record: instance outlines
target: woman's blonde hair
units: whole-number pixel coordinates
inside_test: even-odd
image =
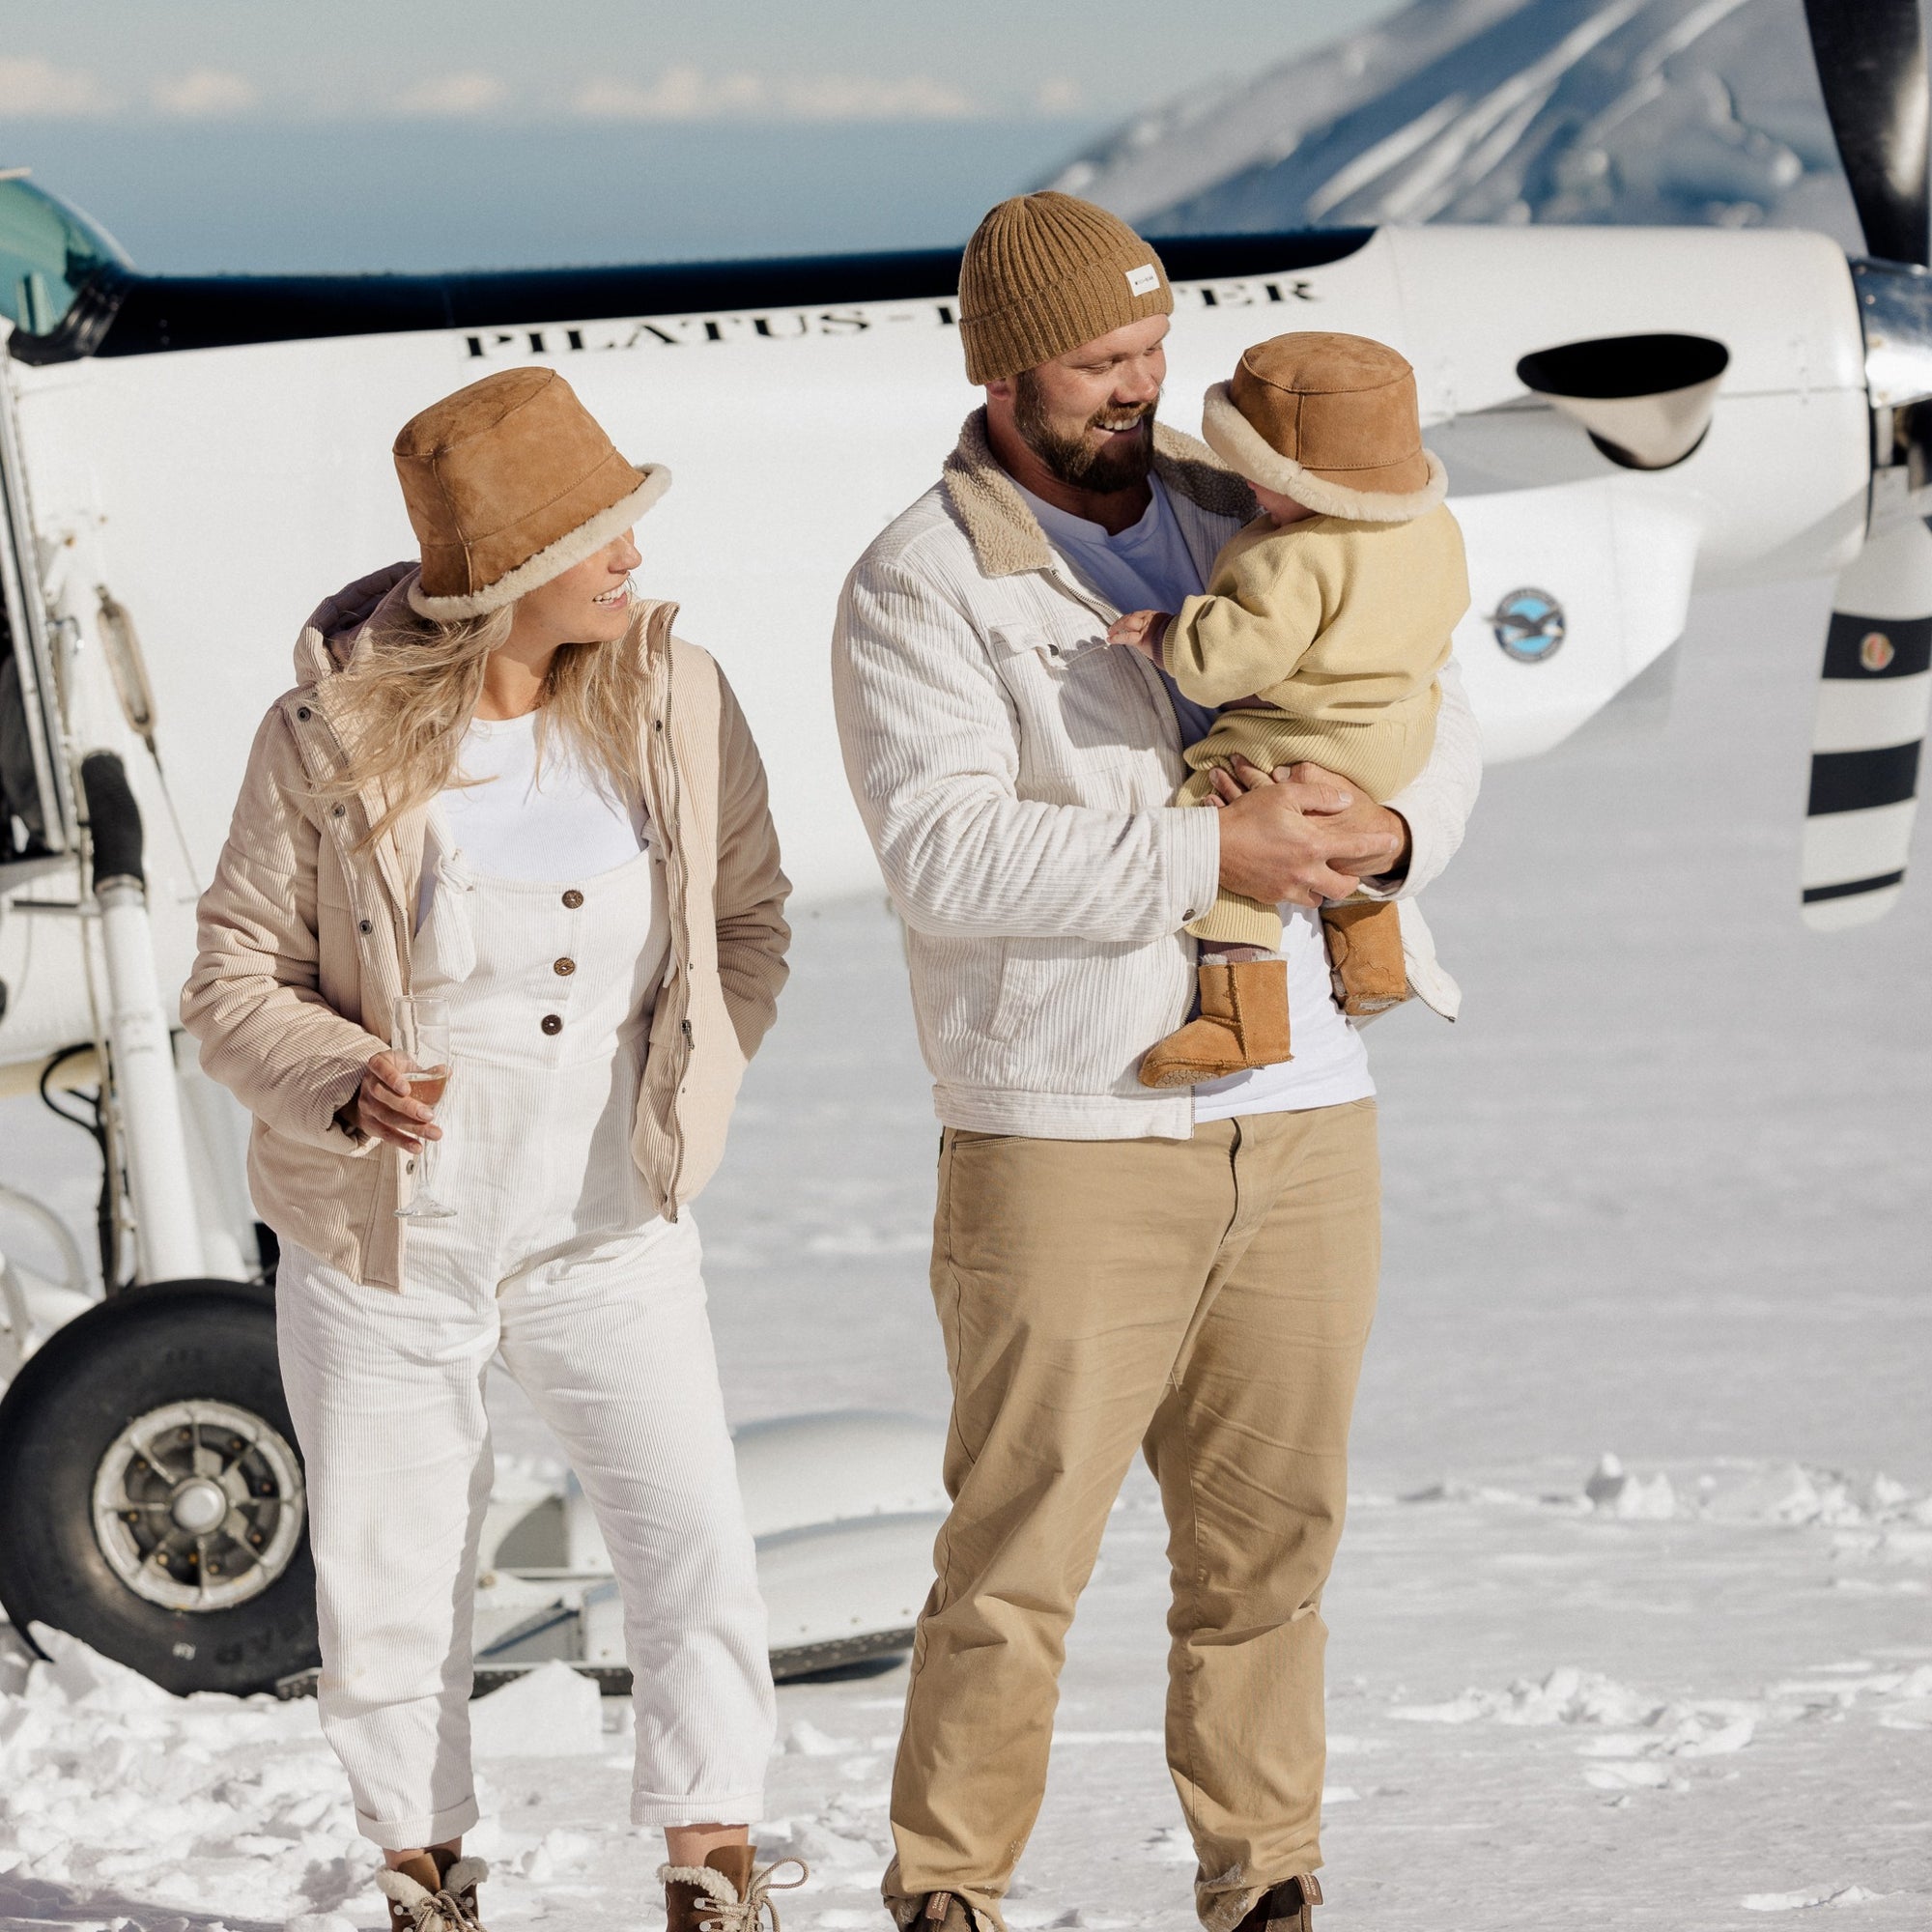
[[[410,613],[364,633],[349,665],[330,681],[334,722],[346,755],[343,768],[318,787],[320,797],[335,803],[370,792],[384,801],[362,843],[372,843],[395,823],[463,779],[457,767],[460,745],[482,691],[485,661],[511,635],[513,605],[471,619],[440,620]],[[642,632],[645,614],[640,610],[618,642],[565,644],[554,654],[543,689],[537,726],[539,768],[554,729],[590,773],[607,779],[621,799],[642,785],[642,730],[647,696]]]

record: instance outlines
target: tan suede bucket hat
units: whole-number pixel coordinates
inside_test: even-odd
[[[1438,459],[1423,447],[1413,369],[1396,350],[1372,339],[1335,332],[1300,331],[1274,337],[1244,352],[1232,381],[1211,386],[1204,402],[1204,437],[1218,455],[1250,482],[1287,496],[1319,514],[1364,521],[1404,522],[1438,505],[1446,497],[1446,474]]]
[[[603,549],[651,507],[669,486],[671,473],[661,465],[635,466],[620,454],[561,375],[547,368],[499,371],[442,399],[412,418],[397,437],[392,453],[410,519],[421,546],[422,575],[409,592],[412,608],[427,617],[449,620],[478,616],[502,608]]]

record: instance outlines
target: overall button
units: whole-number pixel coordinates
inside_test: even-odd
[[[542,1032],[548,1036],[554,1036],[560,1032],[564,1023],[560,1015],[551,1013],[544,1015],[540,1023]]]
[[[575,961],[568,957],[560,957],[554,962],[554,971],[556,975],[564,977],[572,975],[577,969]]]
[[[582,892],[576,889],[569,889],[562,895],[562,903],[566,908],[574,910],[581,908],[583,903],[583,895]]]

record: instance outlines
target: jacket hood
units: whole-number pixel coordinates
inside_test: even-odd
[[[358,637],[378,616],[407,620],[414,616],[408,600],[409,587],[420,575],[420,563],[406,559],[358,578],[322,601],[303,625],[295,647],[296,682],[307,688],[347,666]]]

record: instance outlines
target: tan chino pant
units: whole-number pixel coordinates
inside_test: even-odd
[[[935,1547],[937,1579],[920,1621],[891,1804],[896,1852],[884,1890],[896,1911],[934,1889],[959,1893],[991,1924],[1037,1816],[1046,1776],[1065,1633],[1135,1449],[1143,1449],[1163,1493],[1172,1575],[1166,1754],[1200,1861],[1196,1910],[1212,1932],[1236,1924],[1262,1889],[1317,1867],[1324,1747],[1321,1597],[1343,1524],[1348,1426],[1376,1293],[1380,1243],[1375,1102],[1208,1123],[1187,1140],[1051,1141],[948,1130],[942,1143],[932,1277],[954,1396],[945,1472],[953,1506]]]

